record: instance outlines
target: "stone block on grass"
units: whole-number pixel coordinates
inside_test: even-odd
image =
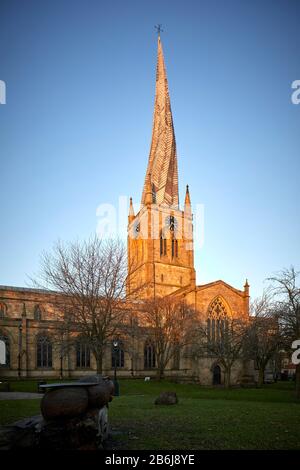
[[[178,403],[178,400],[176,392],[168,391],[169,392],[164,392],[160,393],[159,397],[157,397],[154,403],[156,404],[154,405],[174,405]]]

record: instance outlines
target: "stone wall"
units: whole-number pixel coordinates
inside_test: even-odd
[[[53,362],[51,368],[37,368],[36,341],[39,334],[53,335],[61,319],[51,303],[51,294],[44,292],[28,289],[8,288],[0,287],[0,302],[4,302],[6,306],[6,312],[5,317],[0,319],[0,335],[8,336],[10,344],[10,367],[0,366],[0,377],[15,377],[19,375],[23,377],[56,377],[60,375],[61,366],[59,346],[53,346]],[[246,293],[233,288],[222,281],[218,281],[186,292],[187,301],[202,314],[206,314],[210,304],[216,296],[220,295],[228,307],[228,310],[233,317],[247,317],[247,303],[249,298]],[[206,385],[212,385],[212,366],[215,360],[206,358],[195,360],[191,355],[181,354],[179,368],[174,370],[173,363],[167,369],[165,375],[175,380],[193,381]],[[118,369],[118,377],[143,377],[148,376],[155,377],[156,369],[144,369],[144,345],[148,334],[145,335],[135,342],[136,353],[133,361],[125,344],[124,361],[124,367]],[[92,371],[96,371],[96,361],[91,352],[89,368],[76,368],[76,349],[72,348],[63,358],[63,377],[78,377],[84,375],[89,375]],[[114,372],[112,368],[111,348],[109,344],[105,351],[103,363],[103,373],[112,376]],[[232,375],[233,382],[238,382],[242,371],[242,365],[236,365]],[[41,312],[41,319],[37,321],[34,317],[35,307],[39,305]],[[181,295],[186,291],[180,290]]]

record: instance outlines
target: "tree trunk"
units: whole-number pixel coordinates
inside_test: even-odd
[[[96,360],[97,370],[97,374],[101,375],[103,370],[103,355],[98,350],[98,352],[94,354]]]
[[[225,368],[224,378],[224,382],[225,388],[230,388],[231,382],[231,368],[227,368],[226,370]]]
[[[258,388],[261,388],[262,387],[264,383],[265,367],[263,366],[262,365],[259,369],[258,384],[257,383]]]
[[[300,399],[300,364],[297,364],[296,367],[296,397],[299,401]]]
[[[157,373],[157,377],[159,381],[163,379],[164,377],[164,368],[162,364],[158,364]]]

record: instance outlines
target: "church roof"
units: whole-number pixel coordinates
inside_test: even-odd
[[[190,287],[185,286],[175,291],[170,293],[169,296],[175,295],[177,296],[183,294],[187,294],[193,291],[198,291],[213,287],[213,286],[221,284],[239,295],[244,297],[245,294],[244,291],[238,289],[230,285],[224,281],[222,280],[218,280],[212,282],[200,285],[198,285]]]
[[[21,292],[48,294],[58,293],[56,291],[38,288],[21,287],[13,286],[0,285],[0,291],[4,291]]]
[[[160,204],[164,203],[172,207],[177,210],[179,205],[178,186],[178,174],[176,144],[167,78],[162,46],[160,37],[159,35],[158,42],[155,101],[153,121],[152,138],[149,158],[142,197],[142,205],[146,204],[146,198],[149,175],[150,175],[151,185],[153,197],[153,202]]]

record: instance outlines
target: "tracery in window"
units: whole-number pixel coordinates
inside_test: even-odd
[[[228,333],[229,317],[227,309],[221,297],[219,295],[210,305],[208,309],[207,328],[207,333],[208,341],[214,343],[218,343],[223,342],[226,335]]]

